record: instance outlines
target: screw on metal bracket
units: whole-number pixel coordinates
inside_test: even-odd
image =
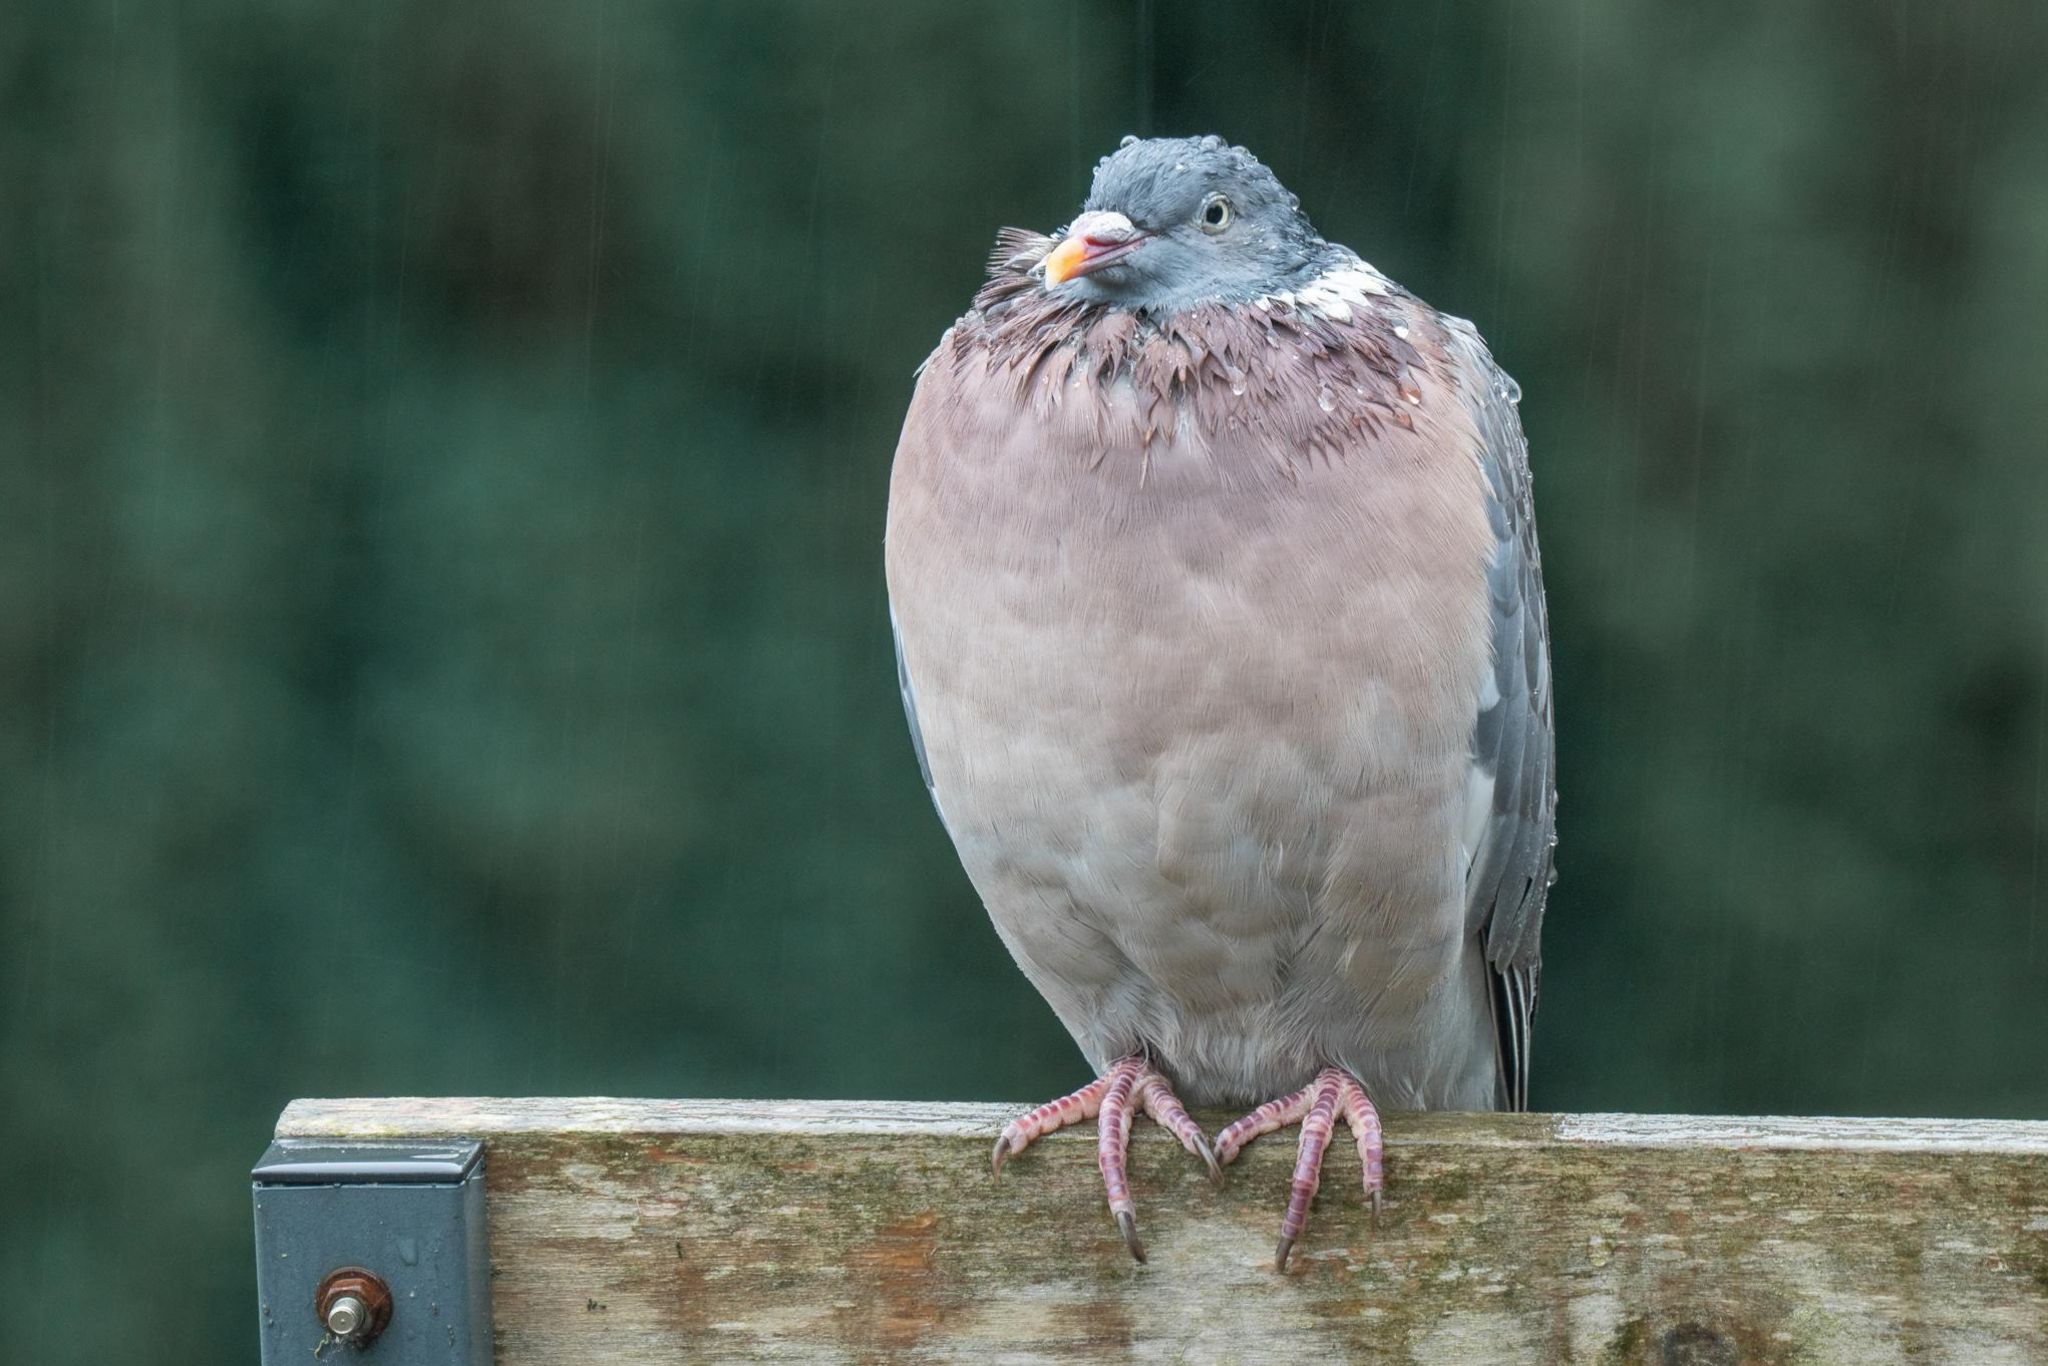
[[[352,1295],[343,1295],[335,1298],[328,1308],[324,1320],[330,1332],[337,1337],[343,1339],[353,1338],[364,1329],[369,1317],[369,1311],[364,1302]]]
[[[360,1267],[344,1267],[328,1273],[316,1293],[316,1312],[321,1323],[336,1341],[356,1346],[366,1345],[383,1332],[391,1318],[392,1298],[386,1282],[372,1272]]]
[[[492,1349],[483,1147],[473,1139],[278,1139],[251,1172],[255,1219],[261,1359],[265,1366],[302,1366],[310,1360],[379,1362],[380,1366],[490,1366]]]

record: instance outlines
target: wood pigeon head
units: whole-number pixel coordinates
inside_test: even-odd
[[[1156,316],[1210,303],[1238,303],[1286,290],[1316,276],[1325,266],[1332,251],[1301,212],[1299,202],[1251,152],[1212,135],[1198,138],[1125,139],[1117,151],[1099,161],[1088,200],[1043,263],[1045,288],[1074,299]]]

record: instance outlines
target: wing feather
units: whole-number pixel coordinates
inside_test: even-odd
[[[900,694],[920,773],[943,826],[951,833],[931,770],[917,709],[914,691],[903,649],[901,636],[892,605],[890,613],[890,625],[895,652]]]
[[[1548,629],[1526,441],[1515,405],[1519,390],[1494,361],[1470,322],[1445,317],[1454,359],[1462,363],[1467,401],[1478,431],[1495,543],[1488,571],[1493,673],[1474,724],[1472,747],[1474,769],[1490,781],[1492,799],[1468,874],[1467,924],[1481,939],[1492,980],[1495,1024],[1499,1040],[1504,1104],[1515,1110],[1527,1109],[1531,1023],[1541,978],[1540,930],[1554,871],[1556,789]]]

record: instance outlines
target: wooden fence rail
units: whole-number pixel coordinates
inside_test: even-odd
[[[1284,1276],[1270,1262],[1292,1157],[1292,1132],[1256,1142],[1217,1190],[1167,1136],[1141,1122],[1132,1140],[1132,1183],[1151,1262],[1132,1263],[1103,1207],[1089,1130],[1044,1140],[992,1182],[986,1164],[993,1133],[1021,1107],[955,1104],[394,1098],[294,1101],[280,1119],[281,1138],[471,1137],[483,1140],[497,1359],[502,1363],[668,1363],[699,1360],[1338,1361],[1509,1363],[2048,1363],[2048,1123],[1583,1115],[1392,1114],[1387,1121],[1388,1201],[1376,1224],[1368,1218],[1347,1144],[1335,1144],[1309,1231]]]

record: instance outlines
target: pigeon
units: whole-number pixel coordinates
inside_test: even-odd
[[[1060,233],[1000,232],[984,287],[920,368],[891,472],[884,558],[902,694],[922,774],[940,818],[1003,943],[1099,1073],[1089,1085],[1017,1118],[996,1139],[994,1169],[1050,1131],[1093,1119],[1107,1203],[1132,1257],[1145,1260],[1124,1160],[1139,1110],[1168,1131],[1216,1177],[1257,1136],[1298,1123],[1301,1137],[1274,1263],[1282,1272],[1304,1228],[1336,1124],[1353,1134],[1374,1210],[1385,1184],[1379,1108],[1526,1109],[1542,915],[1553,875],[1556,792],[1547,621],[1518,391],[1469,322],[1438,312],[1311,226],[1298,201],[1251,152],[1212,136],[1125,140],[1098,164],[1082,212]],[[1244,1108],[1211,1143],[1187,1107]]]

